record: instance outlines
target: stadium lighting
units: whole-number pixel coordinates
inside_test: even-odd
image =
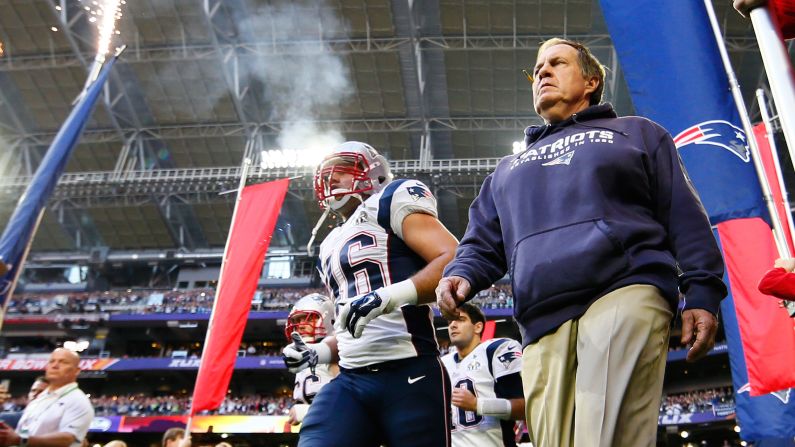
[[[514,141],[516,142],[513,142],[513,153],[516,154],[521,152],[524,150],[524,146],[523,142],[518,141]]]
[[[230,436],[226,433],[223,433],[219,436],[223,439],[225,439],[229,437]]]
[[[685,439],[689,437],[690,433],[688,431],[684,430],[683,429],[680,433],[680,436]]]
[[[745,441],[741,441],[740,444],[742,446],[747,446],[747,442]]]
[[[268,169],[294,167],[313,167],[317,165],[330,150],[334,146],[325,146],[325,149],[315,148],[299,150],[287,149],[275,149],[262,151],[261,156],[260,165],[262,169]]]
[[[736,433],[740,433],[741,431],[741,429],[739,425],[736,425],[734,426],[734,430]]]

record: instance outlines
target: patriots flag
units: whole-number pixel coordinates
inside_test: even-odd
[[[761,295],[755,287],[763,271],[771,267],[776,256],[770,228],[764,220],[768,216],[744,132],[707,14],[706,8],[701,0],[662,2],[655,0],[601,0],[601,6],[638,114],[662,124],[673,136],[681,157],[707,211],[712,224],[717,226],[726,265],[730,295],[720,306],[728,342],[741,436],[745,440],[795,437],[795,399],[789,398],[792,377],[795,373],[795,337],[792,324],[772,298]]]
[[[35,230],[58,180],[64,170],[72,150],[78,141],[83,129],[100,94],[117,56],[110,58],[99,74],[96,80],[83,91],[77,103],[57,133],[16,207],[0,239],[0,260],[7,266],[8,271],[0,277],[0,324],[17,278],[22,268],[28,248],[33,239]]]

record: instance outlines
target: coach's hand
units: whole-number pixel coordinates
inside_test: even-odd
[[[455,320],[459,318],[459,313],[458,306],[465,301],[466,297],[471,293],[471,286],[468,280],[459,276],[449,276],[441,279],[436,289],[437,304],[443,317],[449,321]]]
[[[297,332],[293,332],[291,336],[293,343],[285,347],[282,352],[284,361],[290,373],[296,373],[307,368],[314,368],[318,363],[318,355],[317,351],[305,343],[301,337]]]
[[[338,330],[343,330],[347,331],[355,338],[359,338],[365,327],[370,321],[379,316],[391,312],[393,308],[390,298],[387,296],[382,296],[377,290],[348,300],[341,308],[337,317]]]
[[[708,311],[703,309],[687,309],[682,312],[682,330],[681,343],[686,346],[693,344],[688,351],[686,359],[689,362],[693,362],[705,356],[714,346],[718,323],[715,315]]]

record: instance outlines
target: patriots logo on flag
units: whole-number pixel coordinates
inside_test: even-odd
[[[512,351],[499,356],[498,359],[503,365],[506,369],[513,361],[521,358],[521,353],[519,352]]]
[[[674,142],[677,150],[691,144],[700,145],[713,145],[727,150],[738,157],[746,163],[750,161],[750,154],[745,133],[742,129],[724,120],[708,120],[692,126],[684,130],[674,137]]]
[[[789,389],[781,390],[770,393],[770,395],[774,396],[784,404],[786,404],[789,402],[789,398],[792,390],[790,387]],[[750,383],[747,382],[737,390],[738,394],[745,392],[750,393]]]
[[[415,201],[416,201],[422,198],[432,197],[431,196],[430,192],[422,186],[412,186],[407,188],[408,193],[413,197]]]

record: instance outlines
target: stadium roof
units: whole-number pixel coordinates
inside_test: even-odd
[[[87,128],[68,165],[67,175],[53,198],[34,244],[34,251],[85,250],[102,245],[115,249],[198,249],[223,246],[231,215],[233,194],[217,194],[234,188],[243,156],[261,162],[261,151],[275,148],[300,150],[333,140],[354,139],[369,142],[397,164],[397,174],[418,176],[434,188],[443,222],[459,237],[466,227],[468,207],[482,179],[500,157],[510,154],[524,127],[540,121],[532,112],[530,87],[520,70],[530,64],[541,41],[559,35],[585,42],[608,68],[605,96],[621,114],[633,113],[632,102],[597,1],[585,0],[438,0],[417,2],[377,0],[284,1],[237,0],[130,0],[125,3],[113,46],[128,45]],[[32,173],[84,83],[96,49],[95,2],[72,0],[0,0],[0,153],[0,222],[7,222],[28,175]],[[307,167],[279,170],[255,169],[252,181],[297,175],[286,201],[272,246],[300,251],[320,213],[311,196]],[[722,0],[714,2],[747,103],[754,104],[753,91],[766,81],[751,26]]]

